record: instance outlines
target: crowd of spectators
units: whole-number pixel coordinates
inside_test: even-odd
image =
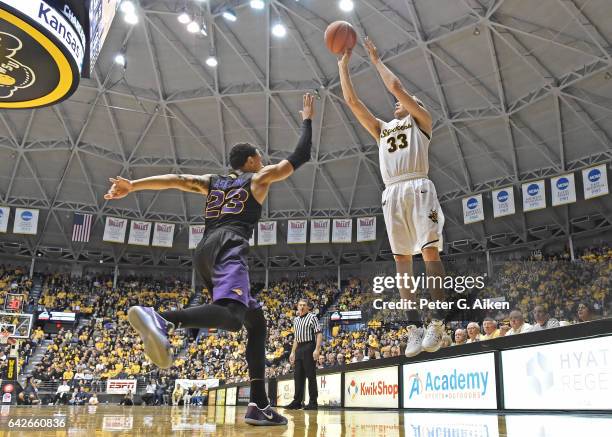
[[[152,365],[144,354],[141,342],[126,320],[127,309],[133,305],[154,306],[158,311],[185,307],[194,296],[188,284],[176,280],[160,281],[126,278],[115,287],[108,278],[75,280],[65,275],[48,275],[44,280],[39,309],[75,312],[88,319],[77,332],[63,329],[54,336],[42,361],[32,372],[34,379],[45,382],[53,381],[59,384],[54,403],[89,403],[100,382],[110,378],[121,379],[138,378],[146,388],[146,403],[153,404],[180,402],[200,404],[206,392],[200,388],[175,390],[175,379],[216,379],[234,383],[248,378],[245,357],[246,331],[230,332],[211,330],[192,331],[177,329],[170,336],[177,356],[171,369],[161,370]],[[612,248],[604,247],[582,250],[575,261],[570,261],[567,255],[511,260],[496,264],[495,273],[478,297],[485,298],[503,297],[510,305],[510,310],[487,311],[479,318],[448,322],[445,346],[458,345],[589,321],[611,315]],[[290,373],[289,355],[293,341],[292,324],[298,300],[306,298],[318,316],[335,311],[362,310],[368,317],[367,323],[349,324],[329,323],[318,364],[319,368],[403,355],[411,327],[391,318],[383,311],[368,312],[374,298],[382,296],[373,293],[370,281],[351,278],[338,290],[335,280],[302,279],[274,283],[258,292],[257,299],[263,303],[268,325],[266,360],[268,377]],[[32,282],[19,270],[0,269],[0,299],[11,289],[28,289]],[[33,350],[46,336],[39,327],[21,349]],[[7,352],[0,350],[0,371],[5,364]],[[126,405],[133,401],[128,395],[123,401]]]

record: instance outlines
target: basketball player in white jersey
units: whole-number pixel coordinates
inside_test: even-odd
[[[396,264],[397,271],[403,278],[403,274],[413,275],[413,256],[419,254],[423,256],[428,276],[443,276],[444,272],[439,253],[443,249],[442,236],[444,218],[433,183],[428,178],[428,152],[432,131],[432,118],[420,100],[408,93],[396,75],[383,64],[372,41],[366,38],[365,45],[371,60],[387,88],[397,100],[394,113],[395,120],[385,122],[375,117],[357,96],[352,84],[348,66],[352,52],[347,50],[339,61],[340,78],[344,99],[360,123],[376,140],[379,145],[379,162],[381,174],[386,187],[382,196],[382,204],[387,233]],[[406,356],[415,356],[423,350],[433,352],[440,349],[444,332],[443,315],[435,312],[426,332],[422,327],[411,326],[406,352]],[[403,285],[399,289],[401,298],[416,302],[415,291]],[[432,300],[446,301],[444,290],[439,287],[430,289]],[[409,316],[411,322],[421,318],[412,311]]]

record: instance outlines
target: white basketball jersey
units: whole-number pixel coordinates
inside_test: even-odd
[[[403,180],[422,178],[427,178],[429,168],[428,161],[428,150],[430,139],[419,128],[410,115],[400,120],[395,119],[389,122],[382,122],[379,141],[379,161],[381,176],[386,186]]]

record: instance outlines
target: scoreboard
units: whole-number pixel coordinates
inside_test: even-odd
[[[109,31],[119,5],[119,0],[90,0],[89,11],[89,20],[90,24],[89,29],[90,33],[89,52],[89,69],[88,74],[92,74],[99,55],[101,51]]]
[[[0,0],[0,109],[23,109],[41,107],[56,104],[71,96],[78,86],[81,77],[90,77],[110,29],[119,4],[119,0]]]

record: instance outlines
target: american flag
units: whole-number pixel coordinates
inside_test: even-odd
[[[92,214],[85,214],[75,213],[74,216],[73,226],[72,241],[77,242],[89,242],[90,235],[92,224]]]

